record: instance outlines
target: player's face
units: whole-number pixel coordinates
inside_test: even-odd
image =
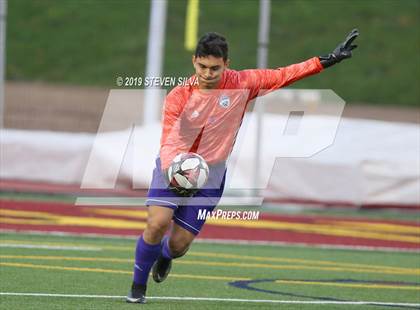
[[[194,55],[192,60],[196,73],[197,78],[199,83],[199,89],[211,89],[216,88],[221,78],[224,71],[227,68],[229,60],[225,61],[221,57],[219,58],[210,55],[206,57],[195,57]]]

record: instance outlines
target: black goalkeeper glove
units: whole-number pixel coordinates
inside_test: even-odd
[[[320,56],[319,58],[322,65],[325,68],[329,67],[337,63],[338,63],[344,59],[351,58],[352,56],[352,50],[356,48],[358,46],[356,45],[352,45],[352,42],[358,37],[359,33],[357,29],[353,29],[349,34],[343,43],[339,44],[334,50],[333,52],[325,56]]]
[[[172,191],[179,196],[184,197],[191,197],[199,190],[197,189],[187,189],[180,187],[178,187],[170,185],[167,187]]]
[[[191,197],[199,190],[195,188],[191,189],[187,189],[182,187],[175,186],[172,184],[170,182],[168,175],[168,169],[163,169],[162,172],[165,181],[169,189],[177,195],[183,197]]]

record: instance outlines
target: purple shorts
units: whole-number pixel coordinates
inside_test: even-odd
[[[153,171],[153,175],[146,202],[146,207],[151,205],[167,207],[174,210],[173,220],[177,224],[195,235],[199,233],[206,220],[202,215],[214,210],[220,199],[223,193],[226,173],[225,163],[217,165],[209,165],[209,177],[206,185],[191,197],[180,197],[171,190],[167,188],[167,184],[161,172],[161,167],[160,158],[156,158],[156,166]]]

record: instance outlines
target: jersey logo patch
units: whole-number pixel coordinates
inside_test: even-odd
[[[195,110],[191,115],[192,118],[195,118],[199,116],[199,112]]]
[[[219,100],[219,105],[224,108],[225,108],[229,107],[230,103],[230,98],[226,95],[221,95],[220,99]]]

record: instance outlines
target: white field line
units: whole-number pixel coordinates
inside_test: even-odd
[[[198,238],[193,241],[196,243],[202,243],[225,244],[231,245],[232,244],[238,245],[273,246],[298,247],[328,249],[335,250],[333,249],[343,250],[372,251],[395,252],[420,253],[420,249],[401,248],[366,246],[357,246],[339,245],[321,244],[299,243],[275,241],[262,241],[246,240],[224,239]],[[111,234],[107,235],[92,233],[74,233],[51,231],[47,232],[33,231],[27,231],[8,229],[0,229],[0,232],[7,233],[12,233],[34,235],[47,235],[65,237],[84,237],[89,238],[112,239],[119,239],[123,238],[129,240],[138,238],[140,236]]]
[[[246,299],[226,298],[191,297],[162,296],[158,297],[152,296],[146,299],[189,301],[203,301],[226,302],[234,302],[257,303],[268,303],[291,304],[321,304],[326,305],[330,304],[339,305],[368,305],[391,306],[397,306],[420,307],[420,303],[397,303],[389,302],[367,301],[320,301],[316,300],[312,301],[283,300]],[[64,294],[33,293],[0,292],[0,295],[5,296],[16,296],[23,297],[21,296],[42,297],[54,297],[77,298],[91,298],[114,299],[124,299],[126,296],[104,295],[86,295]]]

